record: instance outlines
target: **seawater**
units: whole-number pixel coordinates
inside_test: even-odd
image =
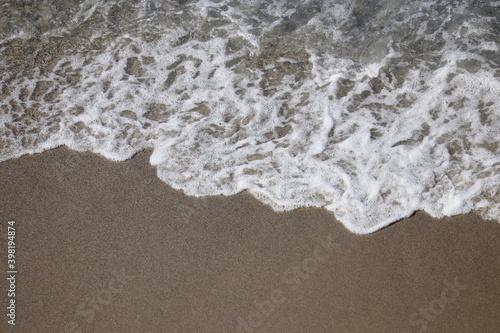
[[[237,0],[147,1],[52,0],[5,2],[0,6],[0,157],[2,161],[64,145],[77,151],[92,151],[119,162],[144,149],[153,149],[151,163],[157,167],[158,177],[175,188],[193,196],[230,195],[246,190],[279,212],[302,207],[323,207],[330,211],[354,233],[370,233],[422,209],[436,218],[476,211],[485,218],[500,220],[500,67],[500,1],[360,1],[241,1]]]

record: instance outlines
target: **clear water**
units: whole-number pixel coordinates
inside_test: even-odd
[[[500,220],[500,54],[500,1],[204,1],[124,1],[55,0],[2,2],[0,24],[0,161],[65,145],[75,150],[96,152],[116,161],[126,160],[142,149],[153,148],[151,163],[157,167],[159,178],[190,195],[230,195],[246,190],[278,211],[314,206],[328,209],[353,232],[368,234],[421,209],[438,218],[477,210],[485,218]]]

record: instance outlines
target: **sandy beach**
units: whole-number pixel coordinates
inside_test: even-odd
[[[500,325],[500,224],[496,221],[486,221],[474,214],[436,220],[421,212],[370,235],[359,236],[351,233],[327,211],[320,209],[301,209],[287,213],[276,213],[246,193],[228,197],[191,198],[157,179],[155,170],[149,163],[150,152],[142,152],[126,162],[113,162],[97,155],[58,148],[41,154],[26,156],[0,163],[0,222],[2,282],[0,301],[2,311],[0,332],[382,332],[441,332],[498,332]],[[15,326],[8,323],[7,224],[14,220],[16,233]]]

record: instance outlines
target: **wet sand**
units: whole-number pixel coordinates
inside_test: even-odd
[[[474,214],[436,220],[421,212],[373,234],[361,236],[351,233],[327,211],[320,209],[302,209],[287,213],[276,213],[246,193],[228,197],[190,198],[162,183],[149,163],[149,152],[142,152],[129,161],[116,163],[90,153],[79,153],[61,148],[0,163],[0,222],[2,282],[0,332],[399,332],[498,332],[500,324],[500,224],[496,221],[486,221]],[[16,221],[16,326],[7,324],[7,224],[9,220]]]

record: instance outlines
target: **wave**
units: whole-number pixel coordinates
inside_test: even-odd
[[[487,219],[500,219],[500,160],[498,134],[500,130],[499,1],[308,1],[102,1],[44,1],[28,7],[10,3],[1,8],[8,21],[1,20],[0,161],[65,145],[77,151],[91,151],[120,162],[147,148],[153,149],[151,163],[157,167],[159,178],[189,195],[230,195],[246,190],[279,212],[304,207],[323,207],[329,210],[353,233],[370,233],[422,209],[436,218],[476,211]]]

